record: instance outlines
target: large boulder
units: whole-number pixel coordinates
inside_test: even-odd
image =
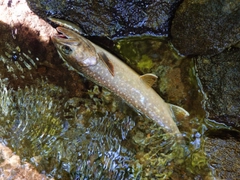
[[[196,1],[189,0],[185,0],[180,6],[177,10],[174,18],[172,23],[171,32],[172,38],[172,42],[175,47],[181,54],[186,55],[213,55],[218,53],[222,51],[226,48],[236,43],[240,40],[240,20],[240,5],[239,0],[194,0]]]
[[[206,110],[209,114],[209,118],[216,121],[220,123],[224,123],[235,128],[240,129],[239,125],[240,115],[239,117],[240,111],[240,86],[239,82],[240,76],[240,48],[232,48],[210,58],[205,57],[199,58],[198,57],[196,66],[200,80],[203,86],[203,90],[206,94],[207,98],[206,99]]]
[[[179,4],[180,0],[154,1],[156,0],[140,1],[129,0],[127,1],[112,0],[94,1],[89,1],[85,0],[81,1],[73,0],[74,1],[54,0],[27,0],[30,7],[34,12],[44,19],[50,16],[55,17],[73,22],[79,26],[87,34],[91,36],[107,36],[111,38],[144,34],[167,36],[169,32],[170,23],[174,13]]]

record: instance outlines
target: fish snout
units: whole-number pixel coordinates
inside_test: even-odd
[[[79,39],[78,34],[66,28],[62,27],[57,27],[56,29],[58,33],[52,36],[51,38],[54,44],[57,45],[57,44],[60,45],[60,44],[63,45],[70,45],[68,46],[78,45],[79,43]]]

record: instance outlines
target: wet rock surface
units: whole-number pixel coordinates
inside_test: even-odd
[[[240,118],[239,113],[240,115],[240,86],[239,82],[240,76],[240,48],[232,48],[227,50],[226,50],[220,54],[214,56],[210,58],[204,57],[196,59],[196,65],[199,77],[203,86],[203,91],[205,92],[207,97],[206,102],[206,110],[209,114],[208,118],[216,121],[220,123],[224,123],[229,126],[231,126],[239,130],[240,130],[240,126],[239,124]]]
[[[163,35],[165,36],[169,34],[169,30],[170,22],[172,18],[174,12],[179,4],[180,0],[176,0],[156,1],[152,0],[146,1],[141,0],[139,1],[131,0],[125,1],[114,0],[92,1],[79,1],[75,0],[71,1],[64,1],[54,0],[50,1],[46,0],[28,0],[27,2],[32,10],[42,18],[46,20],[47,16],[55,17],[67,20],[73,22],[81,27],[83,31],[90,36],[105,36],[113,38],[125,36],[138,35],[144,34],[159,35]]]
[[[181,54],[186,55],[213,55],[218,53],[222,51],[226,48],[236,43],[240,40],[240,20],[239,22],[240,14],[240,5],[239,0],[199,0],[195,1],[189,0],[185,0],[179,7],[176,12],[175,16],[172,23],[171,32],[172,38],[172,42],[175,47]]]

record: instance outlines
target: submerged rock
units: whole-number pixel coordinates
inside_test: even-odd
[[[172,23],[171,32],[172,38],[172,42],[175,47],[181,54],[186,55],[213,55],[218,53],[222,51],[226,48],[236,43],[240,40],[240,20],[239,22],[240,14],[240,5],[239,0],[199,0],[195,1],[189,0],[185,0],[180,6],[177,10],[174,18]]]
[[[207,138],[206,142],[205,143],[205,149],[207,154],[209,158],[209,164],[212,168],[214,171],[214,176],[219,178],[220,179],[239,179],[240,175],[240,164],[238,160],[239,158],[240,151],[239,146],[240,146],[239,137],[235,138],[228,136],[226,132],[222,132],[223,135],[224,133],[224,138],[221,138],[214,136]]]
[[[207,97],[206,102],[206,110],[209,114],[208,118],[227,125],[231,126],[240,130],[239,122],[240,120],[240,86],[239,82],[240,76],[240,48],[233,48],[229,50],[226,50],[222,53],[214,56],[210,58],[197,58],[196,69],[197,67],[199,77],[203,86],[203,90],[206,94]]]
[[[155,1],[155,0],[144,1],[142,0],[138,1],[132,0],[128,1],[124,0],[123,1],[115,0],[91,1],[78,1],[74,0],[72,1],[54,0],[50,1],[46,0],[28,0],[27,2],[32,10],[41,17],[45,19],[49,16],[67,20],[73,22],[78,25],[90,36],[107,36],[113,38],[113,37],[118,38],[117,37],[137,35],[144,34],[159,35],[163,35],[165,36],[169,34],[169,30],[170,22],[174,12],[179,4],[180,0]]]

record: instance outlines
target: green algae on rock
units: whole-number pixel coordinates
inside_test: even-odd
[[[143,55],[142,58],[137,64],[138,70],[139,68],[142,72],[147,71],[149,72],[153,66],[153,63],[151,58],[146,55]]]

